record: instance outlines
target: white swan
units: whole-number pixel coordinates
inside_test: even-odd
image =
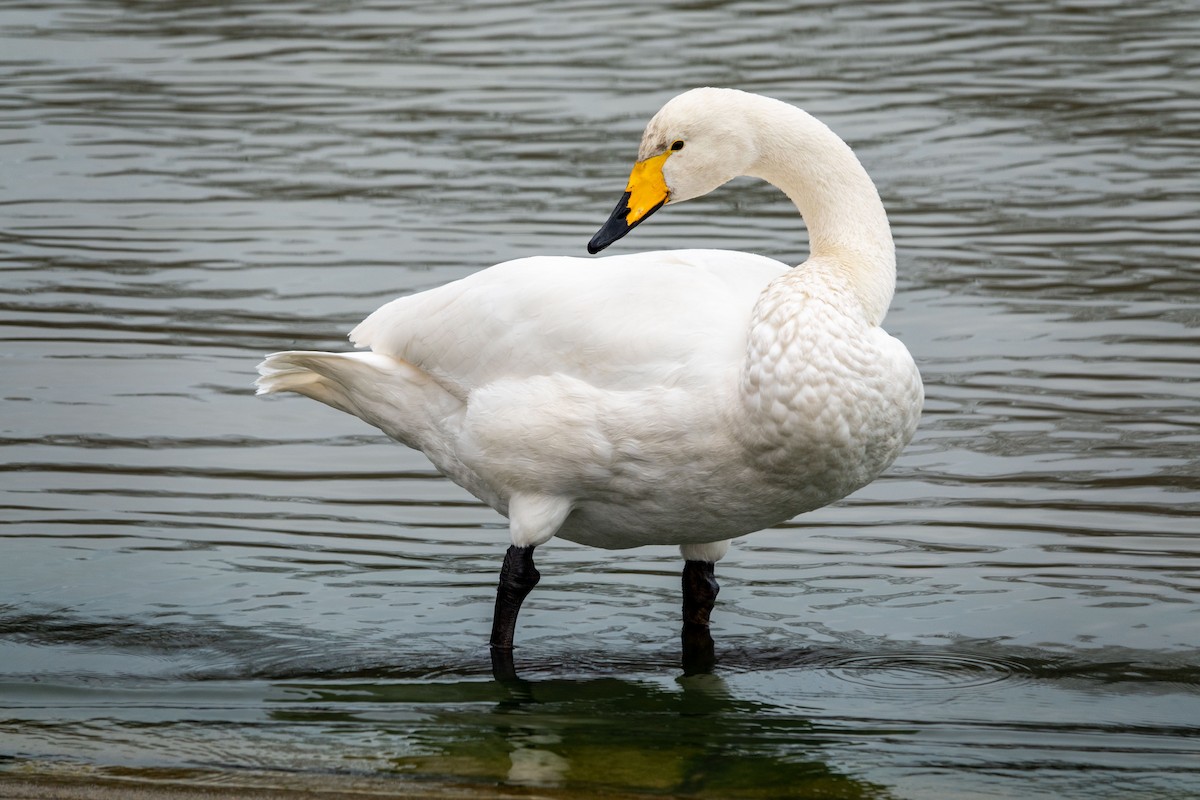
[[[283,352],[261,363],[258,393],[297,392],[359,417],[400,442],[423,451],[438,469],[510,520],[511,545],[502,570],[491,644],[508,651],[521,602],[537,580],[532,549],[556,536],[605,549],[678,543],[684,557],[684,624],[705,636],[717,587],[711,565],[727,552],[729,540],[833,502],[868,483],[893,461],[914,433],[924,396],[919,374],[906,348],[879,327],[895,290],[895,259],[888,221],[875,187],[847,144],[814,117],[783,102],[735,90],[704,88],[686,92],[667,103],[649,123],[624,197],[587,249],[594,253],[619,238],[663,205],[701,196],[739,175],[759,176],[792,198],[808,228],[812,256],[797,268],[754,254],[712,250],[661,251],[596,259],[537,257],[502,263],[436,289],[397,299],[374,312],[349,334],[359,353]]]

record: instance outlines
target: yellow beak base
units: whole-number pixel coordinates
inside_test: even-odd
[[[663,174],[663,164],[672,151],[668,151],[636,163],[632,171],[624,194],[606,222],[588,244],[588,252],[594,254],[602,250],[625,235],[659,208],[669,199],[669,192]]]

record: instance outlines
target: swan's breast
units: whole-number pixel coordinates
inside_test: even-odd
[[[871,481],[893,461],[914,433],[924,396],[917,368],[903,344],[831,299],[795,291],[772,298],[769,291],[760,305],[758,318],[749,336],[747,360],[740,383],[741,403],[748,423],[738,428],[748,458],[769,482],[817,491],[823,504],[838,499]]]

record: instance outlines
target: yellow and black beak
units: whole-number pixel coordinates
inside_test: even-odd
[[[632,171],[624,194],[608,219],[587,245],[588,252],[594,255],[622,237],[662,206],[670,197],[663,173],[663,164],[672,152],[668,151],[636,163]]]

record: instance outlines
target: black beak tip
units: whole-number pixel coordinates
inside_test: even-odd
[[[622,222],[620,225],[614,225],[611,221],[604,224],[606,226],[597,231],[595,236],[588,243],[588,252],[594,255],[629,232],[629,227]],[[623,230],[618,229],[614,231],[614,228],[623,228]]]
[[[626,220],[630,210],[629,205],[630,193],[626,192],[600,230],[592,237],[587,246],[588,252],[594,255],[626,235],[630,231],[664,205],[666,197],[643,215],[631,225]]]
[[[626,221],[629,210],[630,193],[626,191],[604,224],[588,243],[587,249],[590,254],[596,254],[627,234],[632,228]]]

